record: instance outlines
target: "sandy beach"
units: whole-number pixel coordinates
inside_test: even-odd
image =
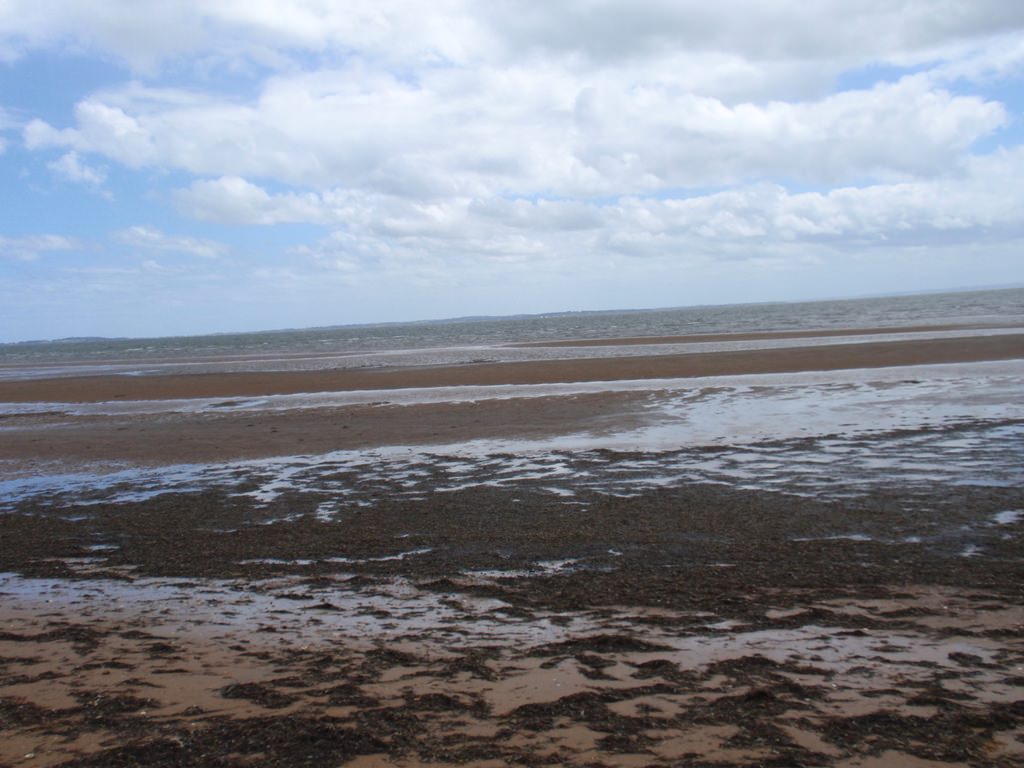
[[[1024,758],[1024,500],[1020,397],[1024,333],[902,337],[863,332],[747,335],[746,340],[807,339],[807,346],[452,365],[130,376],[102,375],[0,380],[0,468],[0,765],[129,766],[761,765],[871,766],[1019,765]],[[675,338],[548,342],[549,349],[683,343]]]

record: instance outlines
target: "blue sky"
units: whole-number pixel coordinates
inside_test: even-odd
[[[0,18],[0,342],[72,336],[149,336],[493,314],[801,299],[1024,282],[1024,5],[1016,0],[791,1],[579,0],[554,4],[297,0],[138,2],[2,0]]]

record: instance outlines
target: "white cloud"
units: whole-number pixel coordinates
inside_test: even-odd
[[[824,0],[809,4],[798,0],[721,0],[712,7],[702,0],[567,0],[549,5],[526,2],[478,3],[471,0],[436,0],[429,5],[411,0],[351,0],[342,5],[328,0],[225,0],[221,2],[141,0],[129,3],[100,0],[87,4],[74,0],[8,0],[0,6],[0,56],[10,59],[43,46],[76,47],[115,55],[138,67],[152,67],[165,58],[187,55],[196,60],[244,57],[284,63],[280,55],[296,50],[330,56],[363,50],[378,59],[420,63],[442,61],[461,63],[486,57],[501,57],[504,63],[530,55],[546,57],[574,56],[605,63],[655,56],[668,48],[741,54],[744,59],[762,61],[783,59],[830,60],[892,59],[908,63],[933,60],[944,49],[1024,26],[1024,12],[1017,0],[906,0],[899,2]]]
[[[574,156],[601,176],[610,189],[730,184],[753,178],[789,177],[816,183],[832,183],[868,177],[927,176],[942,172],[967,146],[1006,123],[1005,110],[1000,104],[974,97],[957,96],[930,87],[924,78],[909,77],[895,83],[878,85],[869,90],[847,91],[811,102],[726,105],[714,98],[680,94],[667,87],[639,87],[604,93],[596,89],[582,93],[576,104],[578,135]]]
[[[406,58],[457,57],[475,36],[473,21],[460,2],[437,1],[428,6],[401,0],[354,0],[341,5],[330,0],[224,0],[216,3],[194,0],[167,3],[160,0],[137,0],[127,3],[111,0],[83,4],[77,0],[49,0],[45,4],[24,0],[8,0],[0,6],[0,59],[12,60],[35,48],[57,46],[116,55],[138,70],[150,70],[169,58],[188,55],[195,60],[235,61],[242,59],[283,62],[274,52],[301,51],[322,53],[360,49],[399,54]]]
[[[59,147],[102,154],[126,166],[182,170],[203,176],[265,178],[292,185],[404,194],[421,198],[545,193],[558,195],[627,194],[660,188],[728,184],[783,174],[814,183],[929,175],[944,171],[969,145],[1006,124],[1006,112],[1000,103],[933,88],[925,77],[912,77],[866,90],[848,91],[813,101],[725,104],[719,99],[691,94],[666,81],[640,82],[610,78],[593,86],[569,72],[553,73],[524,67],[519,69],[431,73],[416,88],[386,74],[369,75],[357,69],[276,78],[249,104],[216,102],[204,95],[133,88],[96,95],[76,106],[76,127],[58,130],[37,119],[24,129],[29,148]]]
[[[984,82],[1013,77],[1020,77],[1024,69],[1024,37],[1018,32],[1005,34],[986,41],[984,45],[967,48],[959,55],[949,57],[928,73],[936,81],[954,81],[961,78],[969,81]]]
[[[619,258],[639,258],[680,266],[708,259],[787,264],[797,268],[810,260],[841,259],[869,250],[896,250],[909,246],[941,249],[963,242],[1004,246],[1024,239],[1024,192],[1017,181],[1024,172],[1024,148],[970,161],[960,174],[936,180],[837,188],[826,192],[791,193],[775,183],[741,186],[728,191],[685,198],[629,198],[605,204],[564,201],[491,200],[485,203],[451,202],[426,206],[397,198],[379,200],[376,209],[350,210],[344,227],[315,245],[294,251],[322,267],[345,273],[349,278],[378,273],[471,274],[498,265],[520,264],[533,269],[585,270],[595,263],[616,263]]]
[[[139,167],[153,164],[157,157],[152,146],[152,139],[135,118],[128,115],[118,108],[90,101],[86,101],[77,105],[75,110],[80,129],[58,130],[37,119],[30,121],[24,129],[25,144],[30,149],[50,147],[72,147],[79,150],[103,154],[129,167]]]
[[[272,195],[261,187],[236,176],[225,176],[215,180],[196,181],[189,188],[175,192],[175,201],[181,210],[197,219],[228,224],[246,224],[269,225],[287,223],[321,223],[333,219],[322,197],[314,193],[299,194],[291,193]]]
[[[106,179],[106,170],[102,168],[95,168],[83,163],[75,150],[66,153],[56,160],[47,164],[48,168],[72,182],[93,186],[101,186]]]
[[[609,0],[580,0],[542,6],[520,3],[491,3],[480,7],[493,30],[518,52],[533,50],[581,52],[594,59],[619,59],[645,55],[674,46],[700,50],[741,51],[752,60],[786,57],[829,60],[846,57],[929,56],[934,49],[1024,25],[1024,13],[1014,0],[983,0],[966,5],[956,0],[926,0],[922,2],[847,2],[843,0],[819,0],[813,4],[792,0],[721,0],[713,5],[697,0],[636,0],[626,3]]]
[[[800,243],[817,244],[853,253],[866,245],[873,247],[913,244],[938,247],[965,236],[976,242],[1013,240],[1024,236],[1024,196],[1015,180],[1024,170],[1024,152],[1018,150],[971,162],[964,176],[934,181],[840,188],[825,192],[792,194],[777,185],[759,185],[701,197],[678,200],[629,199],[614,209],[614,215],[621,223],[619,230],[635,236],[640,233],[661,237],[660,247],[673,240],[676,246],[708,252],[737,245],[737,252],[752,254],[765,246],[776,250]]]
[[[132,248],[144,251],[158,251],[189,255],[206,258],[217,258],[227,253],[227,247],[223,244],[212,240],[181,236],[172,236],[155,229],[136,225],[116,233],[114,238],[119,242]]]
[[[72,239],[61,235],[51,234],[44,234],[12,238],[0,236],[0,258],[11,258],[23,261],[32,261],[47,253],[74,250],[78,249],[79,245]]]
[[[52,0],[43,4],[26,0],[8,0],[0,6],[0,59],[15,60],[27,51],[45,47],[63,47],[70,51],[86,49],[113,53],[140,66],[151,65],[164,56],[176,54],[192,48],[202,36],[201,19],[198,13],[184,4],[169,4],[153,0],[140,0],[132,3],[102,2],[83,4],[74,0]]]
[[[816,183],[935,174],[972,143],[1006,125],[1005,108],[991,99],[951,93],[940,86],[950,78],[1016,71],[1023,56],[1018,30],[1024,28],[1024,6],[1011,2],[796,3],[791,0],[708,8],[705,2],[584,0],[556,4],[357,2],[341,8],[325,0],[104,5],[86,12],[76,3],[31,4],[9,3],[6,28],[27,46],[71,38],[131,58],[135,49],[157,56],[238,48],[265,57],[302,51],[321,60],[296,59],[261,84],[255,96],[245,99],[199,90],[130,85],[93,94],[78,103],[71,128],[33,119],[23,130],[26,145],[99,153],[128,167],[181,170],[204,177],[258,178],[319,189],[340,187],[421,197],[511,194],[628,194],[657,188],[729,184],[784,174]],[[828,95],[832,80],[844,70],[886,61],[929,65],[934,71],[872,88]],[[159,44],[148,40],[160,26]]]

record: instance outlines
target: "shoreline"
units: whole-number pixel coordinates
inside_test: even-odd
[[[780,373],[1005,360],[1024,358],[1024,333],[960,338],[876,342],[722,352],[485,363],[422,367],[237,373],[233,372],[139,376],[108,375],[0,381],[0,403],[65,402],[73,403],[265,395],[472,385],[533,384],[639,379],[684,378],[763,373]]]
[[[694,344],[730,341],[746,341],[784,339],[806,339],[851,336],[891,335],[969,331],[1004,331],[1019,328],[1020,322],[1002,322],[926,324],[901,326],[851,327],[812,329],[726,332],[708,332],[685,334],[621,337],[570,338],[535,341],[504,342],[496,346],[507,348],[586,346],[590,345],[605,346],[661,344]],[[375,350],[341,350],[327,352],[300,351],[296,352],[257,352],[230,354],[207,354],[189,355],[188,360],[198,362],[253,362],[308,358],[330,358],[372,354]],[[116,358],[118,362],[143,364],[162,364],[179,362],[183,358],[173,355],[138,357],[124,355]],[[35,367],[41,363],[27,362],[8,362],[0,364],[0,368],[14,369]],[[90,365],[95,363],[83,360],[58,361],[51,359],[41,365]],[[39,342],[45,344],[61,344],[57,341]],[[15,342],[5,346],[17,347],[19,343]],[[116,342],[124,339],[111,339]]]

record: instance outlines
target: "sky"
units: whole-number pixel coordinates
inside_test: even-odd
[[[828,298],[1024,282],[1024,3],[1015,0],[569,0],[563,2],[362,0],[0,0],[0,342],[75,336],[156,336],[485,315]]]

